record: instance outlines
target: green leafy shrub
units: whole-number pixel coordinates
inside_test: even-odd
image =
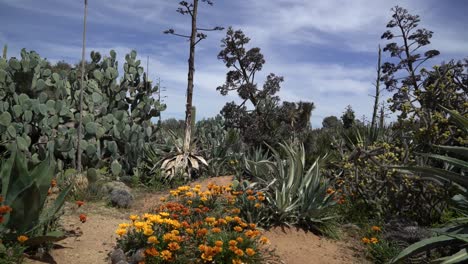
[[[455,252],[452,254],[437,260],[446,263],[465,263],[468,259],[467,242],[468,244],[468,181],[465,174],[468,170],[468,148],[464,147],[450,146],[436,146],[438,149],[447,153],[446,155],[430,154],[422,154],[429,158],[438,160],[446,164],[445,168],[440,168],[424,166],[401,167],[400,169],[412,172],[413,174],[431,178],[440,181],[448,181],[454,184],[458,189],[458,194],[453,197],[456,209],[463,216],[453,220],[451,224],[441,228],[435,229],[437,236],[426,239],[416,243],[403,250],[397,257],[392,260],[393,264],[401,261],[421,252],[450,246]],[[448,110],[444,108],[458,124],[458,126],[465,134],[468,133],[468,119],[456,112]]]

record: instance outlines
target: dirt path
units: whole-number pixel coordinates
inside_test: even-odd
[[[167,195],[167,193],[149,193],[139,194],[132,209],[123,210],[109,207],[102,203],[88,203],[78,212],[74,211],[74,205],[67,205],[66,214],[60,219],[65,230],[73,230],[82,234],[77,237],[70,237],[58,243],[60,248],[52,250],[51,255],[57,264],[91,264],[110,263],[107,259],[108,255],[116,245],[116,236],[115,231],[119,223],[126,222],[130,214],[141,214],[155,208],[160,202],[160,198]],[[337,242],[321,238],[313,234],[291,229],[283,231],[279,229],[274,229],[267,232],[266,236],[270,239],[272,248],[276,249],[276,254],[283,261],[280,263],[297,264],[315,263],[319,264],[358,263],[366,263],[352,248],[352,243]],[[219,177],[196,182],[190,185],[200,184],[205,187],[210,181],[221,185],[230,183],[232,177]],[[78,216],[81,213],[87,214],[87,219],[86,223],[81,223]],[[37,264],[41,262],[26,259],[26,263]]]

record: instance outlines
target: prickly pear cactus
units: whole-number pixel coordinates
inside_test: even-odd
[[[79,70],[73,69],[59,73],[52,73],[48,62],[33,51],[27,52],[24,48],[21,52],[21,59],[13,58],[8,59],[0,58],[0,142],[17,142],[21,150],[27,153],[32,162],[38,162],[50,151],[63,162],[64,167],[71,167],[74,163],[76,153],[79,100],[80,76]],[[123,77],[118,81],[119,74],[115,51],[111,50],[109,55],[103,58],[98,52],[91,52],[90,61],[86,67],[83,112],[83,136],[80,140],[83,147],[83,167],[110,167],[112,162],[117,163],[122,167],[123,173],[131,173],[131,168],[136,166],[144,146],[154,139],[155,126],[150,119],[156,117],[165,109],[165,105],[161,104],[152,96],[157,90],[146,77],[134,50],[125,57]]]

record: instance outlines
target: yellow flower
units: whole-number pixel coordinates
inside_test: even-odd
[[[127,233],[127,230],[125,229],[118,229],[117,228],[116,233],[119,237],[121,237]]]
[[[18,237],[17,236],[17,240],[21,243],[27,242],[26,241],[30,238],[26,237],[28,236],[22,235]]]
[[[256,253],[255,250],[252,249],[252,248],[248,248],[246,249],[246,253],[248,256],[252,256]]]
[[[239,259],[232,259],[232,264],[242,264],[242,261]]]
[[[139,219],[139,216],[137,215],[130,215],[129,219],[130,217],[130,220],[135,221]]]
[[[194,232],[194,230],[190,228],[187,228],[185,231],[189,234],[193,234]]]
[[[160,212],[159,215],[161,215],[163,217],[168,217],[170,214],[166,212]]]
[[[376,244],[380,241],[376,238],[374,237],[373,236],[370,240],[371,243]]]
[[[151,236],[154,232],[152,228],[150,227],[148,228],[144,228],[144,232],[143,232],[145,236]]]
[[[163,258],[165,260],[170,260],[172,257],[172,253],[168,250],[164,250],[162,251],[161,252],[161,258]]]
[[[166,200],[166,198],[165,197],[161,197],[160,200],[161,202],[165,202]]]
[[[369,244],[371,242],[369,238],[365,237],[360,240],[365,244]]]
[[[122,223],[120,224],[119,225],[119,229],[125,229],[129,227],[130,225],[127,223]]]
[[[159,242],[156,236],[152,236],[148,237],[148,238],[147,242],[153,244],[158,244]]]
[[[207,217],[206,219],[205,217],[205,222],[208,223],[214,223],[216,220],[216,218],[212,217]]]

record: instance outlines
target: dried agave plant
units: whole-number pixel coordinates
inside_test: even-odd
[[[190,180],[194,174],[195,175],[200,172],[203,166],[208,166],[207,160],[201,156],[197,154],[197,153],[193,143],[188,152],[183,152],[183,140],[179,138],[171,131],[169,131],[170,137],[172,139],[173,149],[166,157],[162,159],[161,164],[162,176],[165,181],[171,181],[175,177],[182,176],[186,180]]]

